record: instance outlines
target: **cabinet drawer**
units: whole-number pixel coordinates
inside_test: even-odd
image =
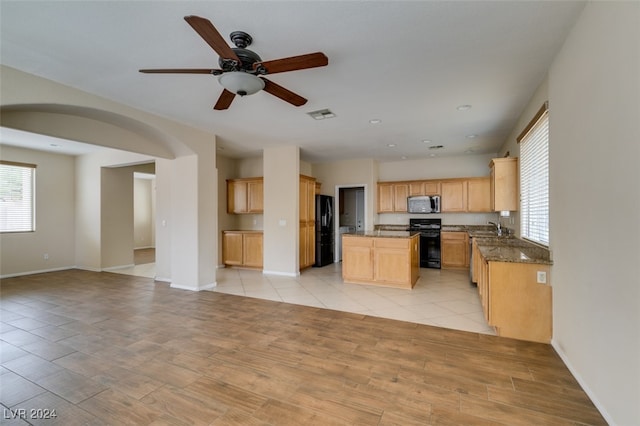
[[[466,240],[467,238],[467,233],[465,232],[442,232],[441,235],[441,239],[446,240]]]
[[[343,235],[343,245],[353,247],[373,247],[373,240],[370,238]]]
[[[410,240],[405,238],[375,238],[375,248],[394,248],[405,249],[409,247]]]

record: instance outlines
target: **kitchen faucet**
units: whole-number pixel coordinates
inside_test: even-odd
[[[498,222],[499,223],[490,222],[489,220],[488,224],[494,225],[496,228],[497,236],[501,236],[502,234],[502,228],[500,223]]]

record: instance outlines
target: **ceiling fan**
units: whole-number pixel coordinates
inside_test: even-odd
[[[225,88],[214,106],[214,110],[225,110],[230,106],[236,95],[243,96],[253,94],[261,90],[265,91],[295,106],[302,106],[308,101],[299,95],[263,77],[265,75],[324,66],[328,65],[328,59],[324,53],[318,52],[268,61],[263,61],[258,54],[246,48],[252,43],[252,37],[245,32],[237,31],[231,33],[230,38],[236,47],[231,48],[210,21],[204,18],[196,16],[185,16],[185,20],[213,49],[219,56],[219,69],[140,69],[141,73],[211,74],[217,76],[220,84]]]

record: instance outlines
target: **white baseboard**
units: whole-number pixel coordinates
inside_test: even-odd
[[[54,272],[73,269],[77,268],[73,266],[66,266],[64,267],[53,268],[41,270],[27,271],[23,272],[15,273],[0,275],[0,279],[4,279],[9,278],[23,276],[38,274],[50,272]]]
[[[159,277],[157,276],[153,278],[155,279],[153,280],[167,283],[171,283],[172,282],[171,278],[163,277]]]
[[[296,278],[296,277],[300,276],[300,272],[295,273],[291,273],[279,271],[275,271],[263,270],[262,272],[264,276],[265,275],[283,276]]]
[[[585,381],[579,373],[573,366],[566,354],[561,349],[559,344],[553,338],[551,341],[551,345],[567,367],[574,377],[591,400],[600,413],[602,415],[609,425],[614,425],[616,424],[608,413],[604,407],[599,401],[594,392],[588,386]]]
[[[172,283],[170,286],[172,288],[184,290],[194,291],[198,291],[209,290],[217,286],[217,282],[215,282],[195,287],[196,288],[193,287],[178,285]]]
[[[102,271],[109,272],[121,269],[134,267],[136,265],[134,264],[128,264],[126,265],[122,265],[109,267],[107,268],[103,268]]]

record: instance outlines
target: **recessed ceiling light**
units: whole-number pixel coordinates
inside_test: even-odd
[[[477,135],[475,134],[468,134],[470,135],[466,135],[466,138],[472,139],[477,137]]]
[[[389,147],[394,147],[397,145],[393,143],[391,143],[386,145]]]
[[[401,158],[402,160],[406,160],[407,158],[407,156],[402,156]]]
[[[463,104],[465,105],[459,105],[456,109],[460,111],[464,111],[468,110],[472,108],[472,106],[467,104]]]
[[[432,157],[436,157],[436,154],[434,153],[432,153],[428,156]]]
[[[370,122],[368,123],[373,124],[379,124],[383,121],[380,119],[372,119],[368,121]]]
[[[431,140],[425,139],[421,141],[426,144],[433,142]]]

